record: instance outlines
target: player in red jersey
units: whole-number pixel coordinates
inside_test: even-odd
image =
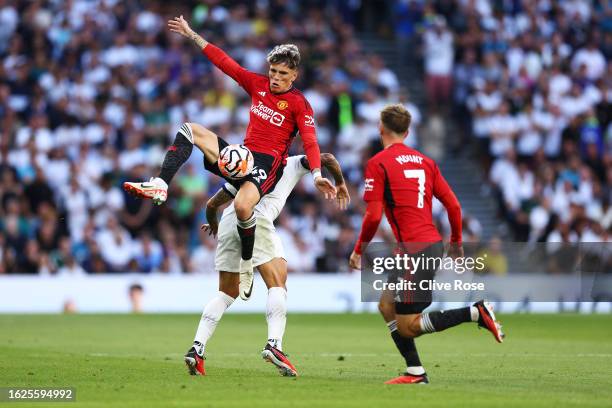
[[[442,257],[444,250],[441,237],[432,220],[432,197],[439,199],[447,210],[451,229],[449,256],[463,258],[461,207],[455,195],[444,178],[435,162],[418,151],[406,146],[403,142],[408,133],[411,118],[409,112],[401,105],[390,105],[381,112],[379,130],[384,150],[370,159],[366,165],[364,201],[368,202],[361,232],[349,261],[351,267],[361,270],[361,254],[375,234],[384,211],[401,250],[413,256]],[[422,313],[431,303],[431,291],[406,291],[398,292],[384,291],[379,304],[379,309],[388,326],[395,344],[406,361],[407,369],[406,374],[386,382],[390,384],[405,383],[427,383],[428,379],[417,352],[414,338],[427,333],[444,330],[462,323],[472,321],[492,332],[498,342],[502,342],[503,334],[490,305],[484,301],[480,301],[469,307],[444,311]],[[433,277],[435,271],[422,268],[415,273],[414,281]],[[395,282],[400,276],[392,273],[388,279]],[[402,277],[406,277],[406,271],[401,271]]]
[[[336,190],[332,183],[321,175],[320,152],[316,137],[314,115],[310,105],[301,92],[292,86],[297,77],[300,58],[296,45],[288,44],[276,46],[268,55],[269,70],[267,76],[254,73],[246,70],[219,48],[208,42],[192,30],[186,20],[181,16],[168,22],[169,29],[194,41],[204,55],[217,67],[237,82],[251,97],[250,119],[244,143],[252,151],[254,158],[254,171],[237,185],[239,189],[234,201],[242,247],[240,272],[245,274],[240,296],[244,299],[248,299],[253,270],[251,261],[254,243],[255,225],[254,207],[263,195],[272,190],[280,178],[287,159],[289,146],[298,132],[303,140],[304,150],[311,167],[315,186],[330,199],[335,198]],[[140,197],[153,199],[154,203],[161,204],[167,199],[167,187],[174,175],[191,154],[194,144],[204,153],[206,169],[221,177],[217,162],[221,150],[229,144],[208,129],[196,123],[184,123],[180,129],[173,144],[166,154],[159,176],[144,183],[127,182],[123,185],[126,190]],[[236,184],[235,180],[228,180],[231,184]]]

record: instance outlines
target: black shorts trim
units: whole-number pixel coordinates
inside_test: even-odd
[[[395,313],[401,315],[418,314],[423,312],[426,308],[430,306],[432,302],[421,302],[409,303],[395,302]]]
[[[204,158],[204,165],[205,169],[222,178],[237,189],[246,181],[252,182],[257,187],[261,197],[273,190],[276,185],[282,176],[286,162],[283,157],[252,151],[254,162],[254,168],[252,173],[248,176],[240,180],[234,180],[224,176],[221,172],[216,161],[213,163]],[[217,136],[219,152],[229,145],[223,138]]]

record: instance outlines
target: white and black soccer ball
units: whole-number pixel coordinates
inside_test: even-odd
[[[253,154],[246,146],[237,144],[231,144],[222,149],[219,155],[218,162],[218,166],[224,177],[236,180],[241,179],[248,175],[252,172],[254,164]]]

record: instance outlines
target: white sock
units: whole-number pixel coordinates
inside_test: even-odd
[[[285,289],[281,287],[271,287],[268,292],[268,295],[266,309],[266,318],[268,325],[268,343],[274,347],[275,347],[282,351],[282,340],[286,325],[287,301],[287,293]]]
[[[226,309],[233,303],[235,299],[221,291],[219,291],[217,295],[210,300],[206,305],[202,314],[200,322],[195,336],[194,341],[200,343],[199,348],[202,350],[197,350],[198,354],[203,354],[207,342],[214,332],[218,323]]]
[[[421,366],[415,366],[413,367],[407,367],[407,371],[406,369],[407,374],[414,375],[421,375],[425,374],[425,371],[423,367]]]
[[[473,306],[470,307],[471,318],[472,322],[476,322],[480,319],[479,318],[480,315],[478,310],[477,307]]]

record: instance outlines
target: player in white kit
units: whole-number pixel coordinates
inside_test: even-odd
[[[268,289],[268,296],[266,308],[266,318],[268,326],[268,337],[266,345],[262,352],[262,357],[276,366],[283,376],[297,376],[297,370],[282,351],[282,338],[285,330],[287,293],[286,289],[287,267],[282,244],[277,234],[273,223],[282,210],[290,193],[301,178],[310,172],[306,156],[293,156],[288,158],[282,177],[271,192],[264,196],[254,209],[257,220],[257,230],[253,254],[253,266],[257,268]],[[233,204],[225,209],[217,226],[217,214],[218,208],[230,202],[236,194],[236,190],[228,183],[207,202],[206,216],[209,223],[202,226],[213,235],[218,235],[218,243],[215,255],[215,268],[219,273],[219,292],[205,307],[196,333],[193,345],[185,356],[185,362],[191,375],[205,375],[204,362],[206,345],[226,309],[232,304],[238,295],[246,300],[251,296],[253,281],[251,275],[235,272],[240,270],[241,241],[236,228],[237,220]],[[321,153],[321,164],[328,169],[334,178],[337,191],[336,200],[340,209],[347,209],[350,199],[339,164],[331,154]]]

